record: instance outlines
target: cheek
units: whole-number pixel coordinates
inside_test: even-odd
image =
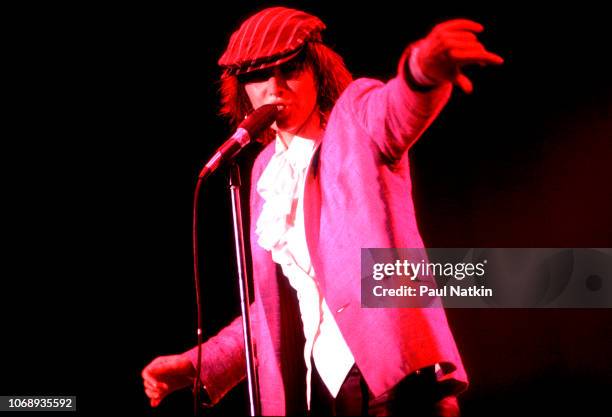
[[[260,88],[259,88],[255,85],[245,85],[244,89],[250,101],[253,108],[259,108],[262,103]]]
[[[304,107],[311,108],[316,104],[317,98],[317,88],[315,84],[312,79],[308,79],[300,82],[296,82],[296,85],[293,86],[292,90],[295,91],[300,98],[300,100],[304,105]]]
[[[311,71],[309,74],[308,81],[308,87],[307,85],[308,93],[308,99],[311,105],[312,106],[316,105],[318,93],[318,87],[317,83],[314,78],[314,77]]]
[[[316,105],[317,101],[317,91],[316,86],[312,86],[312,87],[310,90],[309,100],[311,107]]]

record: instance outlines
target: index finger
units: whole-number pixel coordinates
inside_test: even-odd
[[[484,31],[484,26],[474,21],[467,19],[454,19],[452,20],[446,21],[437,25],[435,30],[458,30],[469,31],[478,33]]]
[[[470,64],[481,64],[479,65],[494,64],[499,65],[504,62],[503,58],[498,55],[485,50],[486,51],[476,50],[451,50],[449,53],[449,57],[451,58],[459,64],[463,65]]]

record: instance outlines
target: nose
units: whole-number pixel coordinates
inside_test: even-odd
[[[267,81],[267,85],[269,94],[279,97],[282,96],[284,89],[285,85],[285,81],[281,72],[277,69],[275,69],[270,76]]]

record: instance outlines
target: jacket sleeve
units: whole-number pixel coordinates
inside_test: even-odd
[[[244,357],[244,348],[242,324],[242,318],[238,317],[216,335],[202,345],[202,363],[200,379],[209,396],[212,405],[218,403],[224,395],[245,378],[246,372]],[[197,346],[185,352],[195,369],[197,364]]]
[[[409,72],[408,65],[411,47],[407,47],[400,60],[397,75],[385,84],[380,81],[371,79],[359,79],[350,85],[339,100],[338,105],[340,111],[346,111],[355,116],[357,121],[386,158],[392,162],[399,160],[409,148],[420,136],[434,120],[449,99],[452,88],[451,83],[445,83],[435,88],[425,89],[416,87]]]

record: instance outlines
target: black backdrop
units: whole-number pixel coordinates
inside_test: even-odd
[[[4,14],[11,25],[6,38],[7,102],[3,157],[3,215],[2,344],[0,395],[77,394],[80,414],[123,409],[130,415],[190,415],[190,393],[174,393],[157,411],[149,408],[139,380],[142,367],[157,355],[182,351],[193,345],[195,322],[191,251],[191,209],[194,180],[203,163],[231,132],[218,113],[216,62],[236,24],[264,4],[220,2],[214,5],[165,5],[31,6]],[[469,69],[476,87],[473,96],[456,91],[446,109],[410,152],[417,212],[425,243],[432,247],[612,247],[610,164],[612,159],[609,33],[603,10],[586,3],[534,9],[534,2],[411,6],[383,0],[367,5],[308,1],[287,3],[319,15],[329,26],[324,37],[345,59],[354,76],[392,77],[402,48],[447,18],[466,17],[484,23],[483,43],[507,60],[501,68]],[[574,407],[587,415],[606,406],[612,371],[612,316],[608,310],[514,310],[448,310],[448,315],[473,385],[462,399],[465,416],[528,412],[551,414]],[[228,196],[223,173],[212,178],[202,194],[201,225],[205,334],[212,335],[238,313]],[[246,412],[246,392],[243,384],[210,413]],[[246,169],[257,150],[253,149],[241,158]]]

